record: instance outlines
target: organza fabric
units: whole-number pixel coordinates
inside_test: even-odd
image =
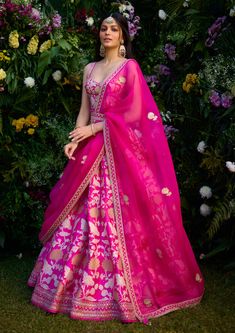
[[[88,185],[105,152],[107,160],[113,198],[114,214],[125,281],[135,315],[139,320],[145,322],[150,318],[159,316],[174,310],[198,303],[203,295],[204,287],[204,282],[189,242],[183,227],[181,214],[179,193],[173,165],[160,114],[137,62],[132,59],[127,59],[101,84],[97,84],[94,80],[85,88],[93,91],[91,103],[91,122],[104,121],[104,130],[95,136],[88,139],[78,146],[75,153],[75,161],[69,161],[61,178],[52,190],[50,196],[51,202],[45,213],[45,220],[40,233],[40,239],[44,243],[50,238],[77,202]]]

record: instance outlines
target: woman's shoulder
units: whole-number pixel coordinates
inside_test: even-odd
[[[132,58],[128,58],[130,59],[127,59],[127,65],[133,67],[133,68],[136,67],[140,67],[140,66],[136,59]]]
[[[95,63],[96,62],[91,62],[87,64],[86,64],[84,68],[84,71],[86,71],[92,68],[92,67]]]

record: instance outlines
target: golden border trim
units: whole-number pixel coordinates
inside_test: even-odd
[[[96,169],[100,163],[102,158],[104,154],[104,145],[103,145],[100,152],[95,161],[80,185],[73,196],[65,207],[62,212],[53,224],[49,229],[45,235],[41,238],[41,242],[44,244],[51,236],[58,227],[66,217],[68,213],[69,213],[81,196],[85,189],[88,185]]]

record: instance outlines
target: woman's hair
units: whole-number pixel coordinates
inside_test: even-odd
[[[113,14],[107,15],[102,18],[101,18],[98,29],[98,32],[100,32],[101,25],[104,20],[108,17],[110,16],[114,18],[114,19],[120,27],[122,31],[122,37],[124,41],[124,45],[126,49],[126,58],[133,58],[131,43],[131,41],[129,33],[128,24],[127,20],[123,15],[118,12],[114,12]],[[102,58],[99,53],[100,51],[100,41],[98,37],[98,41],[96,49],[96,61],[101,60]]]

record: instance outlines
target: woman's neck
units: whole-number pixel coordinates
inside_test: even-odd
[[[118,49],[116,48],[114,49],[106,49],[105,53],[105,57],[104,57],[103,61],[105,64],[109,64],[122,60],[120,59],[124,59],[122,57],[118,55]]]

